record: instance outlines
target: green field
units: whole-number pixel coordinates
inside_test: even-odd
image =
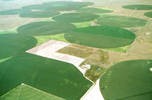
[[[34,36],[39,35],[53,35],[61,33],[64,33],[69,31],[75,28],[75,26],[71,24],[67,23],[60,22],[48,21],[43,21],[39,22],[35,22],[27,24],[24,25],[19,27],[17,30],[19,34],[28,35]]]
[[[77,11],[77,12],[88,13],[93,13],[97,14],[106,13],[110,13],[114,11],[106,9],[97,8],[89,7],[84,7],[86,8],[82,8],[78,10]]]
[[[125,27],[136,27],[143,26],[148,22],[145,20],[133,17],[122,16],[114,15],[101,15],[101,17],[99,17],[97,23],[101,25],[108,25],[112,26]]]
[[[0,50],[0,79],[0,95],[2,95],[19,85],[19,84],[24,83],[32,86],[33,87],[54,95],[56,95],[63,98],[67,100],[77,100],[83,96],[83,95],[88,89],[91,85],[91,82],[87,81],[79,71],[73,65],[58,61],[41,57],[25,53],[25,51],[33,47],[37,44],[37,40],[33,37],[25,34],[11,33],[8,32],[3,34],[1,32],[0,39],[0,46],[2,47]],[[25,100],[26,98],[23,97]],[[6,99],[1,99],[4,100]]]
[[[18,14],[19,10],[20,9],[14,9],[12,10],[0,11],[0,15],[14,15]]]
[[[124,0],[90,0],[93,2],[88,2],[89,0],[81,0],[86,2],[76,2],[69,0],[64,1],[48,0],[28,0],[30,1],[23,0],[19,2],[19,0],[0,0],[1,7],[0,10],[0,100],[79,100],[93,84],[89,80],[95,82],[100,78],[100,89],[102,94],[106,100],[152,100],[152,59],[152,50],[151,40],[152,35],[151,30],[152,6],[150,0]],[[53,39],[56,40],[72,43],[70,46],[60,49],[58,52],[84,58],[85,61],[80,65],[90,64],[91,68],[87,70],[84,75],[73,65],[71,64],[26,53],[26,51],[45,42]],[[143,59],[141,60],[133,60],[135,59]],[[95,99],[91,98],[89,99],[93,100]]]
[[[136,4],[138,5],[127,5],[123,6],[123,8],[135,10],[152,10],[152,5],[146,5],[138,4],[140,5]]]
[[[25,17],[38,18],[48,18],[59,14],[60,13],[56,11],[46,10],[32,10],[26,9],[22,9],[19,13],[21,17]]]
[[[94,26],[94,27],[78,28],[73,30],[73,32],[65,34],[65,38],[70,42],[79,44],[93,47],[102,48],[112,48],[124,46],[131,44],[134,41],[135,37],[134,33],[133,33],[129,31],[118,27],[110,26]]]
[[[50,17],[50,21],[42,21],[34,22],[27,24],[21,26],[17,28],[17,33],[7,32],[9,33],[1,33],[0,38],[0,46],[4,48],[0,48],[0,67],[0,91],[0,95],[3,95],[7,92],[10,93],[12,89],[19,85],[23,83],[27,84],[33,87],[54,95],[58,96],[67,100],[77,100],[81,98],[92,84],[92,83],[85,79],[83,76],[73,65],[58,61],[37,56],[25,53],[24,52],[29,49],[37,45],[37,42],[41,41],[41,40],[44,36],[45,39],[43,41],[50,36],[51,38],[53,35],[62,34],[68,32],[75,28],[75,26],[70,23],[65,23],[61,21],[57,22],[53,21],[52,22]],[[51,3],[46,3],[38,5],[36,5],[26,6],[20,9],[8,10],[4,11],[0,11],[0,15],[12,15],[19,14],[21,18],[22,17],[43,18],[45,18],[53,16],[59,14],[59,11],[67,11],[79,9],[82,7],[87,6],[93,4],[87,2],[83,3],[63,2],[53,2]],[[85,15],[83,13],[81,17],[85,16],[84,17],[81,21],[85,20],[86,21],[91,20],[97,17],[97,15],[93,15],[93,17],[89,16],[92,14]],[[26,99],[26,94],[25,96],[23,92],[23,98],[21,99]],[[81,19],[76,17],[76,21],[77,20]],[[6,95],[5,95],[6,98],[10,96]],[[6,99],[3,96],[2,97],[2,99]],[[50,9],[54,9],[51,12]],[[89,17],[86,20],[85,17]],[[34,93],[30,94],[34,96]],[[75,21],[75,17],[74,15],[74,19]],[[37,37],[37,36],[41,36],[41,37]]]
[[[146,100],[151,100],[152,90],[152,71],[150,71],[150,68],[152,68],[152,60],[134,60],[130,61],[127,61],[121,62],[112,66],[105,74],[101,77],[100,84],[101,91],[103,95],[106,100],[143,100],[143,98]]]
[[[9,10],[0,11],[0,15],[13,15],[17,14],[21,16],[19,17],[23,17],[38,18],[47,18],[52,17],[56,15],[57,15],[61,14],[58,12],[62,11],[66,11],[77,10],[83,7],[84,7],[94,4],[90,2],[78,2],[62,1],[57,1],[55,2],[50,2],[39,4],[31,5],[23,7],[19,9],[15,9]]]
[[[150,12],[146,12],[144,15],[148,17],[152,18],[152,11]]]
[[[28,85],[22,83],[22,84],[14,88],[5,94],[0,97],[1,100],[51,100],[49,99],[54,100],[65,100],[65,99],[58,97],[54,95],[50,94],[47,93],[32,87]]]
[[[60,22],[72,23],[81,22],[90,21],[95,19],[99,17],[98,15],[87,13],[67,13],[60,15],[53,18],[55,21]]]
[[[48,10],[62,11],[66,11],[77,10],[84,7],[90,6],[94,4],[93,2],[81,2],[67,1],[57,1],[53,2],[48,3],[50,2],[47,3],[43,3],[41,6],[40,5],[38,9],[48,9],[46,10],[50,9]]]
[[[68,100],[78,100],[87,90],[91,85],[92,84],[83,77],[83,76],[73,65],[58,61],[45,58],[29,54],[23,53],[21,53],[17,56],[13,57],[13,58],[1,63],[0,64],[0,83],[1,83],[0,87],[1,91],[0,90],[0,95],[2,95],[9,91],[11,89],[22,83],[24,83],[33,86],[33,87],[60,97],[64,98]]]
[[[0,47],[1,45],[0,54],[0,59],[6,58],[11,56],[12,57],[16,56],[24,52],[29,49],[30,49],[36,45],[37,41],[37,40],[30,36],[25,36],[17,34],[12,33],[8,33],[6,34],[1,34],[0,37]]]

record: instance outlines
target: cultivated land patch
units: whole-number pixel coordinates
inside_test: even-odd
[[[19,10],[20,9],[12,9],[12,10],[0,11],[0,15],[14,15],[18,14]]]
[[[89,6],[95,4],[92,2],[78,2],[64,1],[54,1],[56,2],[52,2],[48,3],[50,2],[46,3],[43,3],[41,7],[39,8],[42,9],[51,9],[49,10],[53,9],[51,10],[62,11],[66,11],[77,10],[83,7]]]
[[[11,89],[22,83],[24,83],[33,86],[33,87],[52,94],[66,99],[67,100],[76,100],[80,99],[83,95],[88,89],[91,85],[91,82],[90,82],[83,77],[83,76],[73,65],[58,61],[37,56],[25,53],[24,53],[17,56],[2,63],[0,63],[0,83],[1,83],[0,87],[1,91],[0,90],[0,95],[2,95],[9,91]]]
[[[152,11],[150,12],[146,12],[144,15],[148,17],[152,18]]]
[[[104,72],[105,71],[103,67],[99,66],[92,66],[92,64],[93,63],[89,62],[88,57],[86,62],[85,59],[79,57],[75,57],[80,55],[80,53],[83,53],[89,50],[90,50],[89,54],[84,54],[83,56],[84,58],[87,57],[93,53],[96,53],[98,49],[74,44],[73,45],[68,43],[59,41],[51,40],[49,41],[31,49],[27,51],[26,52],[48,58],[54,59],[65,62],[75,65],[75,66],[82,74],[86,76],[86,78],[90,80],[95,83],[98,78],[99,80],[99,78]],[[102,98],[102,96],[101,96],[98,84],[97,85],[93,85],[89,90],[89,93],[85,94],[82,98],[84,98],[81,100],[88,98],[92,95],[98,96],[96,97],[98,98]],[[97,64],[102,62],[102,66],[105,62],[105,53],[102,51],[100,55],[98,52],[97,55],[99,54],[100,56],[101,57],[97,57],[93,55],[95,58],[94,63]],[[68,49],[72,49],[72,51],[68,53],[67,50],[70,50]],[[66,52],[68,54],[66,54],[62,52]],[[73,55],[73,52],[75,56],[70,56]],[[75,52],[79,52],[79,53],[75,53]],[[95,63],[97,62],[98,60],[98,63]],[[91,59],[90,61],[92,61]],[[96,62],[95,61],[96,59]],[[85,64],[82,64],[83,63]],[[95,91],[97,92],[94,92]]]
[[[31,23],[21,26],[17,29],[19,34],[28,35],[34,36],[37,35],[52,35],[62,33],[67,32],[75,28],[72,24],[67,23],[55,22],[51,21],[53,22],[49,21],[42,21],[40,22],[35,22]]]
[[[22,83],[28,84],[43,91],[53,94],[66,99],[69,100],[76,100],[80,99],[87,90],[91,85],[91,82],[90,82],[83,77],[83,76],[73,65],[58,61],[44,58],[42,57],[36,56],[29,54],[25,53],[25,51],[31,48],[36,45],[37,42],[33,37],[21,34],[14,33],[10,33],[6,34],[1,34],[0,37],[0,46],[4,48],[0,48],[0,58],[3,59],[7,59],[0,62],[0,85],[0,95],[4,94],[13,88]]]
[[[106,68],[107,68],[108,60],[109,57],[107,56],[109,56],[108,53],[101,50],[97,48],[94,48],[80,45],[74,44],[70,44],[70,45],[58,50],[57,52],[66,54],[71,55],[78,57],[84,58],[84,61],[79,65],[80,69],[86,69],[84,75],[93,82],[96,82],[97,78],[98,80],[100,76],[104,73]]]
[[[80,22],[91,21],[99,17],[99,16],[94,14],[88,13],[67,13],[60,15],[53,18],[55,21],[60,22],[73,23]]]
[[[53,11],[49,10],[51,11],[47,10],[46,11],[44,10],[36,10],[32,9],[34,10],[28,10],[30,9],[23,8],[19,14],[20,14],[20,17],[25,17],[38,18],[47,18],[60,14],[60,13],[56,11]]]
[[[112,48],[124,46],[131,44],[134,41],[135,37],[134,33],[131,32],[125,29],[119,28],[120,27],[106,26],[95,26],[93,27],[80,28],[74,29],[72,33],[69,33],[65,34],[65,36],[66,40],[70,42],[79,44],[93,47],[102,48]]]
[[[152,88],[152,73],[150,70],[151,67],[152,69],[152,60],[134,60],[130,61],[126,61],[118,63],[112,66],[102,77],[100,81],[100,85],[101,91],[105,99],[113,100],[113,99],[138,100],[143,100],[143,98],[147,100],[151,100]]]
[[[36,39],[32,38],[34,37],[29,36],[25,36],[17,34],[11,33],[7,33],[9,34],[1,34],[0,37],[0,47],[1,45],[0,54],[0,59],[1,59],[12,56],[12,57],[15,56],[16,56],[22,53],[23,52],[24,52],[29,49],[36,45],[37,42]]]
[[[69,43],[59,41],[51,40],[47,42],[33,48],[26,51],[26,52],[37,55],[44,57],[47,57],[48,58],[57,60],[69,63],[74,65],[79,69],[80,69],[81,72],[83,73],[86,71],[81,71],[81,69],[79,67],[79,66],[84,60],[83,58],[72,56],[70,55],[57,52],[59,50],[70,45]]]
[[[79,57],[85,58],[89,56],[93,53],[94,53],[95,50],[96,52],[95,48],[93,48],[85,46],[75,44],[71,44],[71,45],[65,47],[57,51],[58,52],[71,55]]]
[[[0,11],[0,15],[12,15],[16,14],[20,15],[20,17],[38,18],[47,18],[60,14],[61,11],[66,11],[77,10],[83,7],[84,7],[94,4],[90,2],[78,2],[62,1],[57,1],[55,2],[51,2],[39,4],[32,5],[23,7],[20,9],[16,9],[10,10]]]
[[[114,15],[102,15],[98,18],[97,22],[98,24],[103,25],[117,26],[120,27],[136,27],[143,26],[148,22],[146,20],[133,17],[122,16]]]
[[[39,45],[46,42],[50,40],[55,40],[67,42],[68,41],[64,38],[64,34],[62,33],[60,34],[50,35],[46,35],[34,36],[34,39],[35,37],[37,41],[37,45]]]
[[[127,5],[123,6],[123,8],[135,10],[152,10],[152,5],[141,5],[143,4],[139,5],[138,4],[136,5]]]
[[[45,93],[47,92],[42,91],[30,86],[23,83],[21,83],[21,84],[11,90],[5,94],[0,97],[1,100],[51,100],[49,99],[54,100],[66,100],[64,99],[51,94]]]
[[[77,10],[77,12],[88,13],[93,13],[97,14],[106,13],[110,13],[114,11],[111,10],[99,8],[87,7],[84,8],[80,8],[82,9]]]
[[[151,46],[151,21],[150,16],[146,17],[142,15],[149,10],[151,13],[151,5],[143,5],[144,3],[151,4],[151,1],[139,0],[134,0],[136,1],[129,0],[121,2],[120,0],[114,0],[110,2],[106,0],[101,2],[97,2],[92,0],[95,4],[88,2],[59,2],[61,1],[46,3],[39,3],[44,1],[38,0],[39,4],[35,4],[36,2],[32,0],[25,2],[22,6],[22,3],[18,3],[18,0],[2,0],[5,1],[14,1],[12,2],[6,2],[6,4],[1,0],[2,4],[1,10],[6,9],[5,11],[0,11],[0,17],[1,21],[0,26],[1,30],[4,30],[0,32],[0,47],[1,45],[0,54],[0,89],[3,94],[7,92],[12,96],[13,94],[10,90],[17,86],[23,88],[23,93],[17,92],[22,96],[21,99],[28,99],[23,97],[25,93],[24,91],[26,86],[25,85],[19,86],[23,82],[30,85],[34,86],[30,91],[26,92],[28,96],[32,96],[36,94],[37,100],[43,95],[44,91],[50,94],[58,96],[63,98],[67,100],[79,100],[82,96],[92,84],[83,77],[75,67],[75,66],[54,60],[36,56],[25,53],[26,50],[34,46],[47,41],[50,39],[55,39],[65,41],[64,34],[75,33],[79,33],[79,36],[84,38],[82,39],[86,41],[85,39],[87,35],[82,35],[83,32],[72,32],[75,28],[79,28],[91,26],[101,26],[96,22],[98,22],[97,18],[87,21],[82,21],[74,23],[72,21],[66,22],[59,21],[57,22],[53,21],[51,17],[59,16],[61,14],[77,12],[78,13],[82,13],[86,12],[92,14],[101,16],[105,16],[103,13],[111,13],[105,10],[111,9],[114,12],[110,12],[115,15],[108,14],[107,16],[111,16],[113,17],[106,17],[109,18],[106,22],[110,20],[107,25],[111,25],[120,27],[124,27],[130,30],[135,33],[137,37],[135,41],[133,37],[130,41],[134,41],[132,45],[127,44],[127,45],[121,47],[117,47],[118,45],[113,48],[105,48],[109,56],[103,56],[103,52],[99,53],[95,53],[87,57],[89,50],[85,52],[83,56],[88,58],[83,62],[87,64],[92,64],[90,68],[85,75],[91,79],[96,81],[98,77],[104,74],[110,77],[115,78],[112,82],[104,84],[104,86],[108,85],[108,88],[103,89],[107,96],[108,95],[105,99],[108,97],[113,100],[112,96],[118,98],[116,97],[122,96],[126,98],[119,97],[120,99],[131,100],[151,100],[152,96],[151,87],[151,78],[147,78],[146,74],[152,75],[149,72],[152,68],[146,69],[145,66],[152,66],[141,63],[137,61],[138,65],[135,63],[125,63],[112,66],[113,73],[109,75],[111,68],[105,74],[106,69],[103,65],[109,68],[110,66],[103,63],[104,60],[97,58],[105,58],[109,60],[111,65],[120,61],[135,59],[152,59]],[[93,96],[98,97],[97,89],[92,88],[86,93],[87,100],[91,99],[98,100]],[[81,47],[76,48],[71,47],[69,48],[64,48],[67,50],[71,49],[70,54],[82,56],[78,53],[74,53],[72,51],[76,52],[77,50],[82,52],[83,51]],[[121,5],[133,4],[130,2],[139,2],[141,5],[130,5],[135,7],[130,9],[128,8],[124,9]],[[119,66],[127,66],[125,70],[120,69],[122,72],[114,70]],[[119,15],[123,15],[121,19],[120,17],[112,24],[112,19],[117,19],[113,16],[119,16]],[[23,24],[27,23],[37,21],[38,25],[32,24],[34,23],[24,25],[26,26],[25,28]],[[14,33],[16,32],[15,27],[20,26],[18,25],[23,25],[17,31],[20,34]],[[87,38],[97,44],[101,43],[100,41],[96,41],[92,39],[87,37]],[[25,6],[22,8],[17,8],[25,5],[30,4],[33,3],[36,5]],[[40,89],[41,93],[35,92],[34,93],[33,89]],[[5,29],[9,29],[10,33],[5,33],[4,34]],[[115,44],[111,42],[116,40],[111,40],[106,44]],[[98,7],[101,8],[101,4],[105,9],[99,10]],[[46,24],[38,24],[43,20]],[[47,26],[47,21],[53,24]],[[125,49],[125,51],[120,53],[120,49]],[[136,67],[136,72],[131,70]],[[78,40],[74,43],[80,44]],[[106,80],[110,80],[110,78],[103,78]],[[132,18],[135,18],[135,25]],[[133,16],[128,18],[124,16]],[[117,39],[120,41],[121,36]],[[151,91],[143,91],[147,89]],[[137,18],[142,18],[146,20],[139,19]],[[15,98],[18,97],[15,93]],[[15,9],[8,9],[13,7]],[[56,66],[58,68],[51,68]],[[96,33],[95,31],[90,33]],[[50,49],[51,52],[54,49]],[[94,66],[96,65],[102,65],[100,66]],[[8,98],[8,95],[4,96]],[[126,21],[121,21],[124,19]],[[116,33],[111,33],[112,35]],[[102,20],[106,20],[106,18]],[[10,29],[10,25],[12,29]],[[81,48],[81,50],[77,49]],[[93,93],[89,93],[93,91]],[[93,28],[90,29],[94,30]],[[123,79],[120,78],[127,78]]]

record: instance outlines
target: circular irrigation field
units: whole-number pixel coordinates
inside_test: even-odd
[[[90,2],[82,2],[84,3],[75,2],[61,1],[63,2],[59,1],[55,1],[57,2],[44,3],[39,5],[34,5],[26,6],[21,9],[19,13],[21,17],[26,17],[41,18],[46,18],[58,15],[59,13],[60,15],[60,11],[68,11],[80,9],[82,7],[88,6],[93,4]]]
[[[152,10],[152,5],[127,5],[123,6],[123,8],[135,10]]]
[[[114,15],[102,15],[102,16],[98,18],[97,23],[101,25],[108,25],[122,27],[133,27],[144,26],[145,25],[147,21],[145,20],[133,17],[122,16]]]
[[[134,40],[136,36],[131,32],[127,30],[117,27],[107,26],[95,26],[91,27],[79,28],[73,30],[73,32],[65,34],[65,39],[69,41],[70,42],[79,44],[93,47],[102,48],[112,48],[125,46],[131,44]]]
[[[99,17],[99,16],[94,14],[88,13],[67,13],[60,15],[53,18],[55,21],[62,22],[74,23],[78,22],[91,21]]]
[[[144,15],[148,17],[152,18],[152,11],[150,12],[146,12]]]
[[[20,9],[16,9],[8,10],[0,11],[0,15],[17,15],[17,14],[21,16],[19,17],[23,17],[38,18],[47,18],[55,16],[59,14],[60,14],[61,11],[65,11],[78,10],[78,9],[92,5],[94,4],[91,2],[78,2],[62,1],[57,1],[55,2],[50,2],[39,4],[37,4],[25,6]]]
[[[34,22],[27,24],[21,26],[17,29],[19,34],[30,35],[50,35],[54,34],[63,33],[73,29],[74,27],[74,25],[67,23],[54,22],[48,21],[43,21],[39,22]]]
[[[25,17],[38,18],[47,18],[60,14],[60,13],[56,11],[42,10],[34,10],[22,9],[19,14],[20,14],[20,17]]]
[[[152,60],[133,60],[131,61],[127,61],[121,62],[117,64],[116,64],[109,69],[101,78],[100,83],[100,88],[103,95],[106,100],[143,100],[151,100],[152,92]]]
[[[76,11],[79,11],[77,12],[88,13],[100,13],[98,14],[103,13],[110,13],[114,11],[106,9],[97,8],[89,7],[84,7],[86,8],[82,8]]]

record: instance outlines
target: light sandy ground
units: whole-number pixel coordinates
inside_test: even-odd
[[[51,40],[39,46],[33,48],[27,51],[26,52],[37,55],[44,57],[45,57],[61,61],[69,63],[75,65],[76,68],[84,75],[86,71],[86,70],[79,67],[79,66],[85,59],[78,57],[77,57],[70,55],[57,52],[59,50],[71,44],[69,43],[64,42],[53,40]]]
[[[26,51],[26,52],[37,55],[44,57],[53,59],[65,62],[72,64],[84,75],[86,71],[86,69],[83,69],[79,66],[85,59],[78,57],[77,57],[70,55],[57,52],[59,50],[65,47],[70,45],[70,43],[63,42],[54,40],[51,40],[47,42],[39,46],[38,46]],[[94,85],[93,84],[91,88],[90,86],[90,88],[81,99],[82,100],[104,100],[103,97],[100,92],[99,83],[99,79]]]
[[[49,20],[46,18],[22,18],[18,15],[2,15],[4,16],[0,15],[0,30],[8,30],[19,27],[19,26],[27,24],[33,22],[42,21]]]
[[[151,0],[104,0],[101,2],[100,0],[96,0],[100,2],[96,2],[95,5],[96,7],[100,7],[110,9],[111,9],[114,11],[110,14],[125,16],[127,16],[139,18],[147,20],[147,24],[145,26],[139,27],[126,28],[126,29],[133,31],[137,37],[136,38],[134,42],[130,45],[127,51],[128,52],[117,52],[109,50],[108,53],[110,56],[109,55],[109,60],[110,64],[107,66],[109,67],[116,63],[120,62],[121,61],[131,60],[146,59],[152,59],[152,25],[152,18],[151,18],[144,16],[144,13],[148,11],[146,10],[136,10],[126,9],[122,7],[123,5],[138,4],[151,4],[152,2]],[[92,1],[94,0],[90,0]]]
[[[90,88],[86,93],[80,100],[104,100],[104,99],[100,91],[99,83],[99,79],[98,79],[95,84],[91,87]]]

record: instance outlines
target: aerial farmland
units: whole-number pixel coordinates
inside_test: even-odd
[[[0,100],[152,100],[152,0],[0,0]]]

